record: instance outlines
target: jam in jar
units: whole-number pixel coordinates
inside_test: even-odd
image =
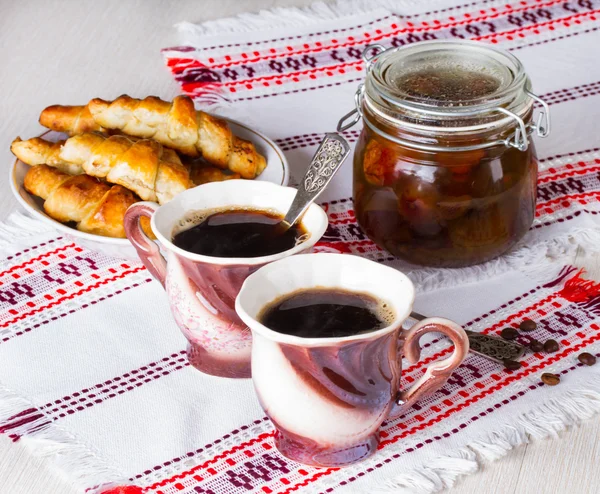
[[[460,267],[480,263],[496,257],[510,249],[530,228],[535,214],[537,167],[535,151],[529,137],[533,131],[544,138],[549,131],[547,106],[530,92],[530,82],[520,62],[511,54],[469,42],[442,42],[434,41],[381,51],[367,60],[367,79],[357,93],[357,109],[365,124],[354,154],[353,189],[354,207],[358,223],[373,241],[397,257],[416,264],[443,267]],[[537,124],[532,122],[534,99],[545,107]],[[372,55],[374,49],[369,46],[364,56]]]

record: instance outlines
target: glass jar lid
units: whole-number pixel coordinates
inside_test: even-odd
[[[535,130],[542,138],[549,134],[549,117],[547,105],[531,92],[531,83],[520,61],[510,53],[469,41],[431,41],[387,49],[381,45],[370,45],[362,52],[367,68],[366,84],[360,86],[356,96],[357,113],[352,125],[361,118],[363,104],[372,114],[396,127],[439,134],[454,134],[458,132],[476,132],[482,129],[503,128],[514,129],[514,133],[502,143],[525,151],[528,146],[528,134]],[[544,107],[537,124],[526,125],[524,121],[532,110],[534,101],[540,102]],[[355,111],[341,119],[338,129],[349,127],[343,124]],[[475,147],[491,147],[499,142],[487,142]],[[365,118],[365,123],[373,128],[369,121]]]

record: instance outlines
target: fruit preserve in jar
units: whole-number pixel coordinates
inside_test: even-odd
[[[353,189],[354,207],[358,223],[372,240],[395,256],[416,264],[444,267],[468,266],[489,260],[507,251],[529,230],[535,215],[537,171],[536,153],[529,136],[534,132],[544,138],[549,132],[548,106],[530,91],[531,84],[520,62],[511,54],[470,42],[441,42],[435,41],[390,49],[378,46],[366,48],[367,75],[365,83],[357,92],[354,123],[362,116],[365,124],[354,154]],[[534,100],[544,106],[536,124],[532,119]],[[339,130],[349,128],[342,119]]]

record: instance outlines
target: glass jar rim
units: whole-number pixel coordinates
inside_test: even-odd
[[[380,100],[389,112],[396,110],[401,114],[406,112],[416,114],[433,120],[460,117],[476,117],[493,112],[498,106],[519,114],[524,113],[533,102],[530,98],[525,97],[525,91],[530,89],[530,82],[522,64],[516,57],[508,52],[472,41],[455,41],[433,40],[387,49],[377,54],[367,61],[366,94],[372,102]],[[510,80],[501,81],[498,88],[477,98],[466,100],[457,100],[447,99],[443,101],[411,95],[398,86],[394,86],[389,76],[391,71],[401,66],[409,71],[429,63],[427,57],[438,57],[437,62],[452,57],[454,62],[462,60],[473,65],[478,63],[481,69],[498,72],[504,69],[504,79],[509,74]],[[498,115],[503,119],[507,115]]]

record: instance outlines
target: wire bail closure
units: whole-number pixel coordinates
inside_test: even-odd
[[[359,122],[362,117],[362,101],[364,93],[364,83],[360,83],[354,97],[355,103],[355,108],[343,116],[339,121],[337,125],[337,131],[342,132],[350,128]],[[347,123],[345,122],[350,119],[352,120]]]
[[[456,116],[470,116],[495,112],[502,113],[516,121],[516,128],[513,134],[506,139],[483,143],[479,145],[458,147],[451,149],[455,151],[462,151],[492,147],[499,144],[503,144],[508,147],[513,147],[523,152],[527,150],[529,146],[528,135],[535,130],[537,136],[544,138],[550,134],[550,113],[548,104],[539,97],[527,89],[524,90],[526,94],[542,106],[536,124],[526,126],[522,118],[515,113],[503,107],[497,107],[480,110],[460,112],[456,112]],[[337,125],[337,132],[344,132],[359,122],[363,116],[362,111],[362,106],[365,90],[365,84],[361,83],[358,87],[354,97],[355,107],[341,118]],[[373,65],[381,54],[397,48],[388,48],[380,44],[373,44],[367,46],[362,52],[361,57],[365,64],[367,78],[372,69]],[[365,119],[365,123],[375,132],[392,141],[408,147],[415,147],[434,151],[439,150],[442,146],[430,146],[416,145],[408,141],[390,135],[381,131]],[[440,112],[430,111],[434,115]],[[445,146],[444,151],[450,151]]]
[[[341,118],[337,125],[337,131],[342,132],[350,128],[359,122],[362,117],[362,101],[364,94],[365,87],[364,83],[360,83],[354,97],[355,104],[355,108]],[[366,66],[366,71],[368,75],[374,62],[379,54],[383,53],[387,50],[385,46],[381,44],[372,44],[366,46],[360,55]],[[378,50],[370,56],[368,53],[374,50]],[[345,123],[349,118],[352,118],[351,122]]]
[[[550,112],[548,104],[544,101],[538,96],[528,90],[525,90],[526,94],[528,95],[542,106],[543,109],[538,116],[536,127],[536,133],[539,137],[543,138],[547,137],[550,133],[551,128],[550,123]]]

